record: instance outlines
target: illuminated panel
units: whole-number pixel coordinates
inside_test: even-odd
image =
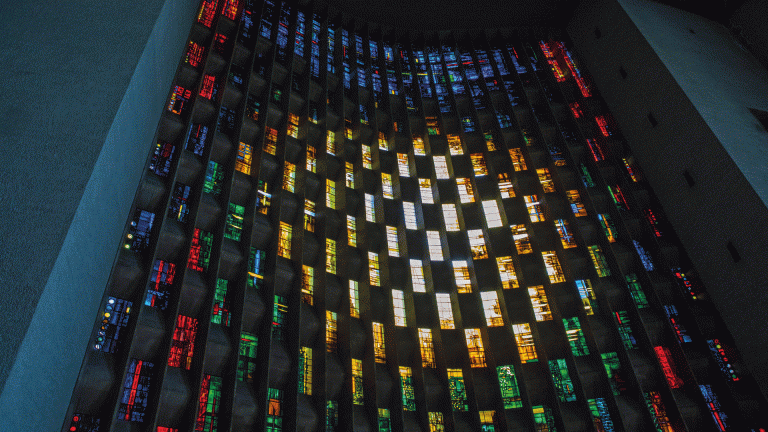
[[[178,315],[173,335],[168,362],[168,366],[174,367],[178,367],[190,370],[194,351],[194,345],[195,339],[198,329],[198,321],[194,318],[181,315]]]
[[[562,82],[566,80],[566,77],[563,72],[554,55],[550,49],[548,44],[544,41],[540,41],[539,45],[552,72],[558,82]]]
[[[460,197],[460,201],[462,204],[471,203],[475,202],[475,198],[472,186],[469,178],[458,178],[456,179],[458,191]]]
[[[440,412],[428,412],[429,428],[430,426],[429,432],[445,432],[444,422],[443,418],[443,414]]]
[[[195,425],[195,432],[215,432],[218,428],[218,415],[221,402],[222,378],[205,374],[202,381],[198,401],[197,417]]]
[[[121,331],[128,325],[129,316],[132,302],[109,296],[104,311],[102,315],[101,324],[97,333],[96,342],[93,349],[108,353],[113,353],[117,352],[119,339]]]
[[[227,295],[228,289],[228,281],[224,279],[218,278],[217,280],[214,298],[214,302],[211,322],[224,325],[229,327],[231,317],[230,306]]]
[[[604,137],[608,137],[612,135],[612,133],[608,127],[608,124],[606,119],[604,115],[599,115],[595,117],[595,120],[597,124],[600,129],[602,134]]]
[[[580,297],[582,301],[586,315],[593,315],[597,307],[597,300],[594,292],[592,286],[591,282],[588,278],[583,280],[576,280],[575,283],[579,292]]]
[[[370,146],[363,144],[361,146],[362,160],[363,168],[368,169],[373,169],[372,157],[371,148]]]
[[[314,281],[314,268],[309,266],[303,265],[302,268],[302,302],[313,305]]]
[[[265,137],[263,147],[264,151],[270,154],[274,155],[276,154],[277,138],[277,130],[266,126],[266,130]]]
[[[538,361],[530,326],[527,322],[522,324],[513,324],[512,328],[520,357],[521,363],[536,362]]]
[[[577,119],[583,116],[583,112],[578,102],[571,102],[570,104],[569,102],[569,107],[572,111],[573,117]]]
[[[609,412],[607,403],[604,398],[596,398],[594,399],[588,399],[588,404],[592,416],[594,428],[598,432],[614,432],[615,430]]]
[[[283,189],[289,192],[295,192],[296,165],[286,161],[284,166],[283,179]]]
[[[606,237],[612,243],[617,241],[617,231],[609,215],[607,214],[598,214],[597,216]]]
[[[496,200],[487,200],[482,202],[483,208],[487,223],[488,228],[502,227],[502,222],[498,206]]]
[[[510,157],[515,171],[522,171],[527,169],[527,166],[521,150],[520,148],[513,148],[509,150]]]
[[[203,78],[200,92],[200,96],[204,97],[210,100],[216,100],[218,96],[220,88],[220,83],[216,81],[216,76],[206,74]]]
[[[353,247],[357,247],[357,221],[354,216],[347,215],[347,244]]]
[[[527,232],[524,223],[519,225],[511,225],[512,237],[515,243],[518,254],[522,254],[531,253],[532,249],[529,236]]]
[[[576,396],[572,381],[570,377],[565,359],[555,359],[548,362],[549,369],[553,380],[556,393],[560,402],[571,402],[576,401]]]
[[[248,94],[247,102],[245,108],[245,116],[255,122],[259,121],[260,108],[261,104],[259,100],[254,95]]]
[[[573,355],[577,357],[587,355],[590,353],[587,342],[581,327],[578,317],[574,317],[572,318],[564,318],[562,319],[565,330]]]
[[[588,248],[594,267],[599,277],[605,277],[610,276],[611,272],[606,259],[599,245],[592,245],[587,247]]]
[[[469,239],[469,248],[472,253],[472,259],[483,259],[488,258],[488,250],[485,245],[485,239],[483,236],[483,230],[467,230],[467,236]]]
[[[419,137],[420,136],[417,136],[413,137],[413,147],[414,155],[419,156],[425,156],[426,154],[425,148],[424,145],[423,138]]]
[[[618,209],[623,210],[629,210],[629,207],[627,203],[623,193],[620,187],[617,185],[615,186],[608,186],[608,189],[614,203]]]
[[[576,217],[580,217],[587,216],[587,212],[584,205],[581,201],[581,198],[578,190],[567,190],[566,193],[569,203],[571,207],[572,211]]]
[[[490,327],[503,326],[503,318],[502,318],[500,306],[497,294],[495,291],[489,291],[485,292],[481,292],[481,298],[486,319],[487,326]]]
[[[633,182],[639,182],[641,179],[639,168],[634,164],[632,156],[628,158],[622,158],[622,160],[628,175]]]
[[[338,424],[338,403],[335,401],[327,401],[326,403],[325,432],[334,432]]]
[[[524,196],[524,200],[528,211],[531,222],[539,222],[545,220],[540,201],[538,199],[537,195],[532,195],[528,196]]]
[[[366,216],[366,220],[369,222],[376,222],[376,217],[374,199],[374,195],[369,194],[365,194],[364,197]]]
[[[471,279],[470,278],[468,266],[466,261],[456,260],[458,261],[452,261],[454,275],[458,293],[471,293],[472,291]]]
[[[294,54],[300,57],[304,57],[304,39],[306,28],[306,21],[304,13],[301,11],[297,11],[296,27],[295,32],[296,32],[294,48]]]
[[[171,95],[167,109],[171,112],[175,114],[180,115],[185,112],[185,105],[189,102],[192,95],[191,90],[185,88],[177,85],[175,86],[172,94]]]
[[[496,367],[503,405],[505,409],[522,408],[523,405],[513,365],[506,365]]]
[[[245,332],[241,332],[238,361],[237,378],[240,381],[253,382],[256,376],[257,363],[256,359],[257,355],[258,340],[258,336]]]
[[[501,198],[514,198],[516,195],[511,181],[506,173],[499,173],[497,176],[498,182]]]
[[[635,274],[633,273],[625,276],[628,288],[633,299],[638,309],[648,307],[649,304],[646,296]]]
[[[388,409],[378,408],[377,412],[378,414],[378,432],[391,432],[390,414]]]
[[[489,152],[490,151],[494,151],[498,150],[493,138],[493,135],[489,132],[484,133],[484,135],[486,142],[486,146]]]
[[[336,71],[334,57],[335,35],[335,29],[330,24],[327,29],[328,34],[327,37],[328,48],[327,53],[327,72],[331,73],[335,73]],[[272,1],[268,0],[266,1]]]
[[[555,251],[542,251],[542,257],[549,277],[550,283],[554,283],[565,282],[565,276],[561,267]]]
[[[203,155],[208,138],[209,131],[209,127],[205,125],[195,123],[191,123],[187,135],[185,148],[190,151],[199,156],[203,156]]]
[[[224,237],[236,241],[240,241],[243,227],[243,220],[245,208],[244,207],[230,202],[228,206],[228,212],[226,218],[226,222],[224,234]]]
[[[451,404],[453,411],[468,411],[469,408],[467,400],[466,388],[464,383],[462,371],[461,369],[447,369],[450,396],[451,400]]]
[[[350,311],[350,316],[354,318],[360,318],[359,290],[358,282],[350,279],[349,284]]]
[[[304,219],[304,229],[310,232],[314,232],[316,223],[316,206],[315,202],[305,198]]]
[[[336,352],[338,343],[338,336],[337,317],[337,313],[330,311],[326,311],[326,342],[327,352],[331,353]]]
[[[657,346],[653,348],[658,359],[670,388],[679,388],[683,386],[684,382],[677,374],[674,362],[670,351],[667,347]]]
[[[678,311],[674,305],[664,305],[663,307],[665,312],[672,327],[675,332],[680,343],[684,343],[691,342],[692,338],[687,334],[687,331],[683,324],[681,323]]]
[[[193,270],[202,272],[207,270],[210,260],[213,238],[213,234],[201,230],[196,228],[193,234],[192,242],[189,254],[187,267]]]
[[[691,274],[682,272],[682,268],[673,268],[672,272],[676,279],[681,289],[686,293],[691,296],[692,299],[696,300],[702,291],[701,287],[697,280]]]
[[[381,173],[382,183],[382,192],[383,198],[388,199],[394,199],[392,182],[391,175],[387,173]]]
[[[406,316],[404,296],[402,290],[394,290],[393,288],[392,293],[393,303],[394,321],[396,326],[400,326],[404,327],[407,325],[406,320]]]
[[[292,230],[292,226],[284,222],[280,222],[279,235],[278,251],[278,255],[289,260],[291,257]]]
[[[203,56],[205,51],[205,47],[194,42],[190,40],[185,56],[185,62],[191,66],[197,68],[201,64]]]
[[[168,215],[174,217],[178,222],[187,223],[187,217],[189,214],[189,194],[191,191],[190,187],[177,182],[173,189],[173,193],[171,196],[171,201],[168,207]]]
[[[707,340],[707,344],[720,370],[729,381],[738,381],[741,379],[736,372],[726,352],[726,348],[730,348],[722,343],[718,338]]]
[[[282,390],[272,388],[268,388],[267,396],[268,402],[268,409],[266,415],[266,427],[265,432],[282,432],[282,404],[283,394]]]
[[[605,160],[605,155],[601,146],[596,140],[587,138],[586,141],[589,149],[595,161],[599,162]]]
[[[624,348],[628,350],[637,348],[637,342],[632,333],[630,322],[627,311],[616,311],[614,314],[617,324],[618,328]]]
[[[430,257],[430,260],[435,261],[443,261],[443,255],[441,242],[440,235],[439,231],[426,231],[427,238]]]
[[[372,252],[368,251],[369,271],[369,280],[371,286],[380,286],[380,271],[378,255],[377,253]]]
[[[419,182],[421,198],[423,204],[434,204],[434,200],[431,185],[431,180],[427,178],[418,178]]]
[[[513,260],[511,256],[504,257],[497,257],[496,259],[503,288],[506,289],[519,288],[519,284],[514,265]]]
[[[170,172],[175,150],[175,146],[170,143],[159,141],[156,145],[149,167],[150,171],[161,177],[168,177]]]
[[[151,384],[153,373],[154,363],[140,360],[134,358],[129,361],[125,378],[123,382],[119,406],[117,415],[117,419],[126,421],[137,422],[143,422],[146,414]]]
[[[145,210],[137,209],[134,212],[134,216],[130,223],[129,231],[126,235],[126,239],[123,248],[137,252],[141,252],[149,246],[150,240],[151,230],[154,224],[155,214]]]
[[[542,405],[532,406],[533,415],[534,415],[535,430],[543,432],[556,432],[554,415],[549,407]]]
[[[675,432],[675,430],[672,426],[660,394],[654,391],[649,392],[644,392],[643,395],[646,406],[652,416],[656,432]]]
[[[596,185],[593,180],[588,168],[584,164],[580,164],[580,168],[582,180],[586,187],[595,187]]]
[[[83,413],[74,413],[72,417],[68,431],[73,432],[99,432],[100,428],[100,419],[96,417],[82,414]],[[173,432],[169,430],[168,430],[168,432]],[[157,430],[160,432],[160,429]],[[172,430],[176,432],[176,430]]]
[[[175,274],[175,264],[159,260],[155,260],[151,276],[150,282],[145,299],[145,305],[157,308],[164,311],[168,306],[170,294],[170,289],[173,283]]]
[[[727,416],[723,411],[716,395],[713,391],[710,385],[699,385],[699,388],[705,400],[706,404],[719,431],[724,432],[728,429]]]
[[[421,260],[410,259],[410,265],[412,284],[414,292],[426,292],[426,283],[423,269]]]
[[[215,18],[218,0],[203,0],[202,4],[197,17],[197,22],[211,29],[211,27]]]
[[[447,138],[449,149],[451,156],[461,155],[464,153],[463,148],[460,137],[457,135],[447,134]]]
[[[486,363],[483,345],[481,335],[479,329],[464,329],[466,341],[469,354],[470,364],[472,368],[486,367]]]
[[[358,405],[364,405],[363,392],[363,378],[362,361],[358,359],[351,359],[352,367],[352,400],[353,404]]]
[[[298,362],[298,370],[299,374],[298,379],[298,394],[311,395],[312,393],[312,368],[313,364],[312,353],[312,349],[307,347],[302,346],[299,351]]]
[[[565,220],[561,219],[558,219],[553,222],[555,222],[555,226],[557,230],[560,237],[563,248],[565,249],[577,247],[577,245],[572,232],[570,229],[569,223]]]
[[[384,325],[380,323],[373,322],[373,335],[374,355],[376,363],[386,363],[385,347]]]
[[[264,282],[264,273],[265,251],[259,250],[255,248],[251,247],[250,250],[248,264],[247,286],[250,288],[260,289]]]
[[[436,368],[433,342],[432,338],[431,329],[427,328],[419,328],[418,331],[420,348],[422,363],[422,367],[427,368]]]
[[[273,340],[279,341],[283,341],[285,323],[288,311],[287,300],[285,297],[278,295],[274,295],[273,310],[272,333]]]
[[[415,391],[413,382],[412,371],[410,367],[399,366],[399,368],[402,393],[402,402],[404,411],[416,411]]]
[[[638,241],[633,240],[633,244],[644,267],[646,271],[653,271],[655,267],[654,267],[652,259],[650,253],[646,251]]]
[[[454,320],[452,312],[452,307],[450,298],[450,294],[446,293],[436,293],[436,299],[441,329],[454,329],[455,327]]]
[[[284,2],[280,10],[279,22],[277,27],[276,50],[276,60],[284,64],[287,58],[286,54],[288,42],[289,28],[289,21],[291,14],[291,8],[290,3]]]
[[[470,157],[475,177],[479,177],[483,176],[488,175],[488,170],[482,153],[472,153]]]
[[[646,220],[652,228],[653,232],[656,237],[662,237],[662,231],[660,227],[660,222],[657,218],[653,212],[650,208],[644,210],[644,215]]]
[[[203,192],[218,196],[222,191],[224,176],[224,172],[217,163],[212,160],[208,162],[204,183]]]
[[[552,319],[551,311],[543,285],[528,287],[528,291],[535,317],[537,321],[544,321]]]
[[[550,172],[547,168],[540,168],[536,170],[538,178],[540,182],[545,193],[551,193],[556,191]]]
[[[336,274],[337,267],[336,264],[336,241],[332,239],[326,238],[326,272],[333,274]]]
[[[330,209],[336,209],[336,182],[328,179],[326,179],[326,206]]]
[[[617,396],[626,389],[625,381],[621,375],[621,367],[618,356],[615,352],[611,352],[607,353],[602,353],[601,358],[606,371],[613,394]]]
[[[460,231],[460,228],[455,204],[442,204],[442,208],[446,227],[446,231],[452,232],[453,231]]]
[[[398,172],[401,177],[410,177],[410,171],[408,157],[408,153],[397,153],[398,165]]]
[[[326,143],[326,147],[327,153],[332,155],[336,155],[337,151],[336,147],[335,132],[333,131],[327,131]]]

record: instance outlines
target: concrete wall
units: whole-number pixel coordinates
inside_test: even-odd
[[[76,2],[5,2],[0,7],[0,23],[5,41],[0,50],[0,111],[0,149],[4,163],[0,194],[2,217],[0,236],[5,244],[0,250],[0,283],[5,287],[0,298],[0,334],[3,356],[0,366],[0,383],[6,382],[0,400],[0,413],[6,430],[55,430],[61,427],[119,242],[198,2],[187,0],[142,0],[130,2],[101,2],[85,0]]]
[[[768,77],[757,61],[735,44],[725,28],[711,21],[665,6],[641,0],[585,0],[578,9],[567,30],[638,160],[737,344],[745,364],[768,397],[768,370],[764,366],[768,350],[768,320],[764,311],[768,301],[768,211],[765,204],[768,200],[768,136],[747,109],[753,107],[764,109],[768,106]],[[742,258],[736,264],[725,246],[730,240]],[[690,188],[682,174],[687,169],[696,184]],[[659,123],[655,128],[647,119],[650,112]],[[620,77],[620,66],[628,73],[626,78]],[[595,28],[600,29],[601,37],[596,37]]]

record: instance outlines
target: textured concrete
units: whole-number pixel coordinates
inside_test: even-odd
[[[0,414],[7,421],[4,430],[55,430],[61,428],[65,413],[119,241],[189,29],[198,2],[185,0],[140,0],[132,2],[83,1],[5,2],[0,6],[0,30],[5,37],[0,50],[0,149],[4,163],[0,196],[2,219],[0,234],[5,246],[0,251],[0,282],[5,288],[0,298],[0,342],[3,346],[0,379],[6,383],[0,401]]]

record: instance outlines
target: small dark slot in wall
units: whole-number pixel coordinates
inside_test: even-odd
[[[753,115],[761,124],[763,128],[767,131],[768,131],[768,111],[761,110],[752,108],[748,108]]]
[[[648,113],[648,119],[652,126],[652,127],[656,127],[658,124],[657,120],[655,118],[652,113]]]
[[[737,263],[741,260],[741,256],[740,255],[732,243],[732,242],[729,241],[726,246],[734,262]]]
[[[696,34],[696,33],[692,28],[688,28],[688,31],[692,34]]]
[[[619,68],[619,72],[622,78],[625,79],[627,78],[627,73],[623,67],[624,66],[620,66]]]
[[[597,26],[594,31],[595,37],[597,39],[601,38],[601,31]]]
[[[688,185],[688,186],[692,188],[695,184],[695,180],[693,178],[687,170],[686,170],[682,173]]]

